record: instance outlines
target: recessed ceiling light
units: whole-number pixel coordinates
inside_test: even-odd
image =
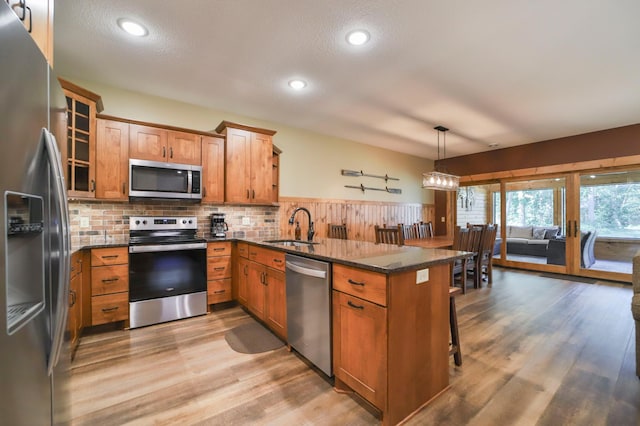
[[[140,37],[148,35],[148,30],[140,24],[129,19],[122,18],[118,20],[118,26],[126,32],[131,35]]]
[[[297,79],[293,79],[295,80],[290,80],[288,83],[289,86],[295,90],[300,90],[306,87],[307,85],[307,83],[303,80]]]
[[[359,46],[364,44],[368,42],[370,38],[370,34],[364,30],[355,30],[348,33],[346,37],[348,43],[352,45]]]
[[[492,143],[488,145],[490,148],[494,148],[499,146],[499,144],[497,143]]]

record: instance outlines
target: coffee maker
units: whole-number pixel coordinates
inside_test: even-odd
[[[228,231],[228,226],[225,220],[225,213],[212,213],[210,219],[211,217],[211,238],[217,238],[222,239],[226,238],[226,231]]]

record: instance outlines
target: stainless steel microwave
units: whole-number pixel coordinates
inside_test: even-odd
[[[134,198],[179,199],[185,199],[197,201],[202,199],[202,166],[170,163],[133,159],[129,159],[129,197]]]

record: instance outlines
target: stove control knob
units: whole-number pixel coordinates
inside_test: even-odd
[[[188,223],[191,224],[192,224],[192,220],[189,220]]]
[[[140,223],[139,219],[138,221],[137,219],[135,222],[135,225],[139,225]]]
[[[146,225],[148,223],[146,222],[148,221],[144,220],[142,221],[143,225]]]
[[[186,224],[187,222],[184,218],[182,221],[183,224]]]

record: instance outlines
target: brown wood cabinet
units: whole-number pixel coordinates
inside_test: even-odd
[[[73,252],[71,259],[69,298],[68,329],[70,338],[71,354],[72,359],[75,354],[83,328],[82,313],[82,251]]]
[[[261,320],[277,335],[286,340],[287,336],[286,317],[286,294],[284,266],[284,253],[255,246],[248,245],[249,259],[242,261],[242,267],[247,269],[246,280],[246,306],[255,316]],[[240,295],[243,290],[239,281],[238,297],[240,301]]]
[[[207,302],[209,305],[217,303],[232,301],[232,281],[231,242],[210,242],[207,246]]]
[[[375,406],[379,408],[384,408],[387,389],[386,377],[387,355],[386,347],[387,343],[387,309],[383,307],[356,297],[334,290],[333,294],[334,372],[335,376]]]
[[[202,183],[203,187],[202,202],[217,203],[224,203],[224,138],[206,136],[202,136],[202,164],[203,168],[202,175]]]
[[[245,242],[237,242],[234,246],[234,262],[235,268],[233,278],[233,298],[238,301],[242,305],[247,308],[249,263],[249,244]]]
[[[265,276],[265,282],[266,298],[265,303],[266,307],[264,320],[269,327],[278,335],[282,338],[286,340],[287,336],[286,287],[286,283],[285,272],[266,267]]]
[[[65,80],[59,79],[64,91],[67,102],[67,182],[68,196],[75,198],[95,198],[96,184],[96,172],[95,168],[96,160],[96,115],[102,108],[102,102],[100,96]]]
[[[24,2],[13,0],[7,1],[13,10],[23,23],[49,63],[53,67],[53,24],[54,0],[27,0]]]
[[[273,204],[273,149],[272,136],[277,132],[270,130],[256,128],[224,121],[215,130],[219,133],[224,134],[226,138],[225,151],[225,201],[229,203],[250,204]]]
[[[199,134],[185,132],[138,124],[131,123],[129,131],[130,136],[129,143],[129,158],[164,162],[197,165],[201,165],[201,139]]]
[[[129,127],[128,123],[98,118],[97,123],[96,154],[96,198],[102,199],[119,200],[128,200],[128,183],[129,179],[128,170],[129,136]]]
[[[127,247],[91,249],[91,325],[98,325],[112,322],[129,320],[128,310],[129,306],[128,287],[128,252]]]
[[[280,156],[282,152],[279,148],[273,145],[272,164],[272,203],[277,204],[279,200],[280,174],[279,172],[280,164]]]
[[[448,386],[449,361],[448,350],[448,302],[449,264],[443,264],[429,267],[429,280],[417,285],[416,271],[406,271],[387,275],[342,265],[333,264],[333,344],[335,387],[340,390],[353,390],[382,411],[382,425],[395,425],[420,408]]]

